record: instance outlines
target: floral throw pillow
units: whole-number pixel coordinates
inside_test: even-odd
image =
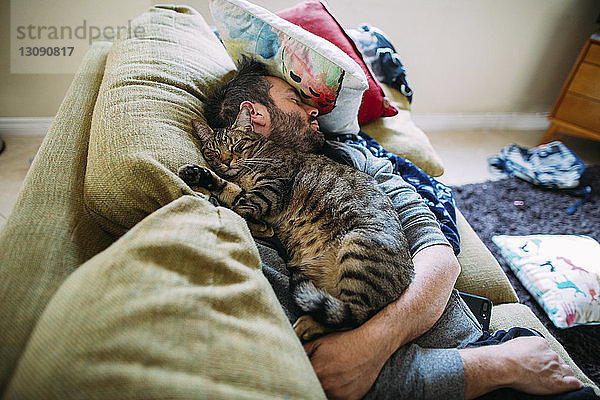
[[[351,58],[332,43],[303,29],[265,9],[243,0],[211,0],[210,9],[223,43],[234,60],[239,60],[243,55],[253,57],[265,63],[273,74],[285,80],[299,92],[304,102],[317,108],[320,114],[319,121],[323,131],[335,133],[355,133],[359,132],[358,113],[364,91],[368,88],[367,78],[361,67]]]
[[[492,238],[493,242],[499,247],[504,257],[515,274],[546,312],[550,320],[559,328],[565,328],[576,325],[595,324],[600,323],[600,245],[592,237],[573,235],[544,235],[510,236],[499,235]]]
[[[396,115],[398,111],[386,96],[383,90],[365,63],[362,55],[355,44],[336,19],[326,2],[317,0],[306,0],[293,7],[278,11],[277,15],[329,41],[334,44],[347,54],[361,66],[367,78],[368,88],[364,93],[358,115],[360,125],[380,118]]]

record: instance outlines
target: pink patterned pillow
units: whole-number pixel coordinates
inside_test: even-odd
[[[492,237],[493,242],[498,246],[514,273],[546,312],[550,320],[559,328],[567,328],[575,325],[596,324],[600,323],[600,245],[592,237],[576,235],[537,235],[519,236],[500,235]]]

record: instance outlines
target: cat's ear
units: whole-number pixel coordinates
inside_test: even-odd
[[[201,141],[205,142],[214,137],[214,134],[211,128],[204,122],[200,120],[193,120],[192,122],[194,135]]]
[[[243,106],[240,110],[234,123],[232,127],[233,129],[242,130],[253,130],[251,111],[249,107]]]

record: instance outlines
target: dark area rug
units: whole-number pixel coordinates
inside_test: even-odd
[[[482,183],[465,185],[453,188],[458,207],[482,240],[494,255],[509,278],[518,295],[521,302],[529,306],[540,320],[565,348],[575,362],[596,384],[600,386],[600,325],[577,326],[565,329],[556,328],[536,301],[514,275],[495,244],[491,241],[492,235],[571,234],[587,235],[600,242],[600,166],[586,167],[581,183],[592,187],[591,201],[585,203],[571,216],[564,211],[580,199],[560,191],[543,189],[516,178],[510,178]]]

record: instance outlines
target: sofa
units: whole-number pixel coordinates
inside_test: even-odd
[[[1,297],[0,340],[0,383],[3,399],[57,399],[272,398],[313,399],[325,397],[305,353],[262,272],[258,251],[244,220],[228,209],[212,205],[206,193],[194,193],[175,173],[181,164],[203,161],[191,134],[191,120],[202,117],[202,99],[235,70],[234,64],[199,12],[184,6],[155,6],[131,22],[143,28],[143,37],[121,37],[113,43],[95,42],[86,55],[31,166],[12,212],[0,234]],[[518,325],[538,329],[586,385],[596,388],[526,306],[521,305],[505,274],[459,211],[458,224],[462,242],[459,260],[462,270],[456,286],[461,291],[490,298],[494,304],[490,328],[496,330]],[[410,120],[410,112],[406,111],[372,123],[365,129],[386,147],[410,159],[437,176],[443,168],[426,137]]]

